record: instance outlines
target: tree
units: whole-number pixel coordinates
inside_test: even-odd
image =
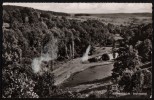
[[[147,92],[147,95],[150,96],[152,92],[151,88],[152,90],[152,74],[149,70],[146,69],[142,70],[142,71],[144,75],[144,80],[142,86],[143,90],[142,88],[143,92]]]
[[[115,61],[113,71],[112,69],[113,73],[113,78],[115,74],[122,75],[122,73],[126,68],[131,69],[135,69],[137,65],[141,64],[140,63],[140,59],[138,55],[138,51],[136,50],[131,46],[129,47],[130,46],[125,46],[127,47],[119,48],[118,52],[117,50],[119,56],[118,57]]]
[[[18,64],[12,64],[14,65],[3,66],[2,72],[3,70],[2,76],[3,74],[2,81],[2,97],[5,98],[37,98],[39,97],[35,92],[34,90],[35,82],[33,81],[28,73],[26,73],[25,68],[22,68],[24,67]],[[28,67],[27,65],[26,67]],[[30,70],[29,72],[31,72]]]
[[[119,83],[119,84],[122,88],[124,85],[124,89],[122,89],[126,92],[130,92],[132,95],[133,91],[132,78],[133,73],[136,71],[138,65],[140,65],[140,58],[139,58],[137,50],[136,50],[131,46],[125,46],[127,47],[119,48],[118,53],[119,56],[118,57],[115,61],[113,70],[111,71],[113,71],[112,76],[116,81],[119,81]],[[118,80],[118,77],[120,77],[120,79]]]
[[[115,27],[114,26],[113,24],[109,23],[108,24],[108,29],[110,33],[114,33],[114,31],[113,31]]]
[[[123,91],[125,92],[129,92],[131,95],[133,91],[132,82],[132,74],[133,72],[127,68],[126,68],[125,72],[124,70],[122,76],[119,82],[119,86],[124,87]]]
[[[3,17],[2,15],[3,19],[3,22],[8,23],[10,23],[10,17],[9,13],[5,10],[3,10]]]
[[[144,80],[143,74],[141,69],[139,69],[135,72],[134,73],[132,76],[132,81],[131,79],[132,83],[133,91],[136,92],[142,92],[142,84]]]
[[[41,17],[49,19],[51,18],[51,14],[49,13],[43,12],[40,14],[40,18]]]
[[[152,40],[152,24],[150,22],[149,24],[145,25],[147,24],[143,24],[143,26],[141,28],[141,34],[140,38],[143,40],[148,39]]]
[[[34,89],[34,90],[39,96],[40,97],[46,98],[51,96],[52,94],[52,87],[54,83],[54,78],[53,74],[50,73],[50,72],[47,72],[43,73],[43,75],[35,75],[35,78],[34,79],[36,83]]]
[[[151,94],[152,82],[152,74],[149,70],[145,69],[140,69],[136,71],[132,76],[132,85],[134,92],[146,92]]]
[[[46,22],[46,23],[48,27],[48,29],[50,29],[54,27],[55,27],[55,22],[54,22],[50,20]]]
[[[147,39],[144,40],[144,41],[137,45],[136,46],[137,49],[139,53],[139,56],[141,56],[141,60],[143,63],[149,61],[151,61],[152,55],[152,44],[151,40]]]

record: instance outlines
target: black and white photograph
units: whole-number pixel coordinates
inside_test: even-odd
[[[77,3],[56,3],[52,2],[48,3],[25,3],[9,3],[6,2],[2,4],[2,13],[2,68],[2,98],[138,98],[143,99],[152,98],[152,47],[153,35],[152,33],[153,29],[152,24],[152,3]]]

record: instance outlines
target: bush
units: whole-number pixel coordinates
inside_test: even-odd
[[[10,17],[9,13],[5,10],[3,10],[3,14],[2,19],[3,17],[3,22],[8,23],[10,23]]]
[[[38,97],[44,98],[51,97],[52,93],[52,87],[54,82],[54,78],[53,74],[49,73],[50,72],[47,72],[43,73],[43,75],[35,75],[34,82],[35,80],[36,84],[34,88],[34,91],[40,96]]]
[[[24,72],[24,67],[23,69],[20,65],[16,65],[16,64],[12,66],[10,65],[8,65],[9,68],[6,67],[2,69],[3,73],[1,74],[3,75],[2,80],[3,84],[2,82],[2,97],[5,98],[37,98],[39,97],[34,91],[35,82]]]

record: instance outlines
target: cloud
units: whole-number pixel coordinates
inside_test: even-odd
[[[152,3],[5,3],[2,5],[14,5],[21,6],[30,7],[38,9],[45,10],[60,12],[73,13],[129,13],[146,12],[152,12]]]

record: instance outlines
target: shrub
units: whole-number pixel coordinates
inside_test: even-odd
[[[24,71],[23,73],[24,67],[23,69],[20,65],[16,65],[17,64],[13,65],[8,65],[9,68],[5,67],[7,66],[3,67],[2,72],[3,70],[2,76],[3,74],[2,81],[3,81],[2,86],[3,87],[2,90],[2,97],[5,98],[37,98],[39,97],[34,91],[35,82],[29,77],[28,76]]]

